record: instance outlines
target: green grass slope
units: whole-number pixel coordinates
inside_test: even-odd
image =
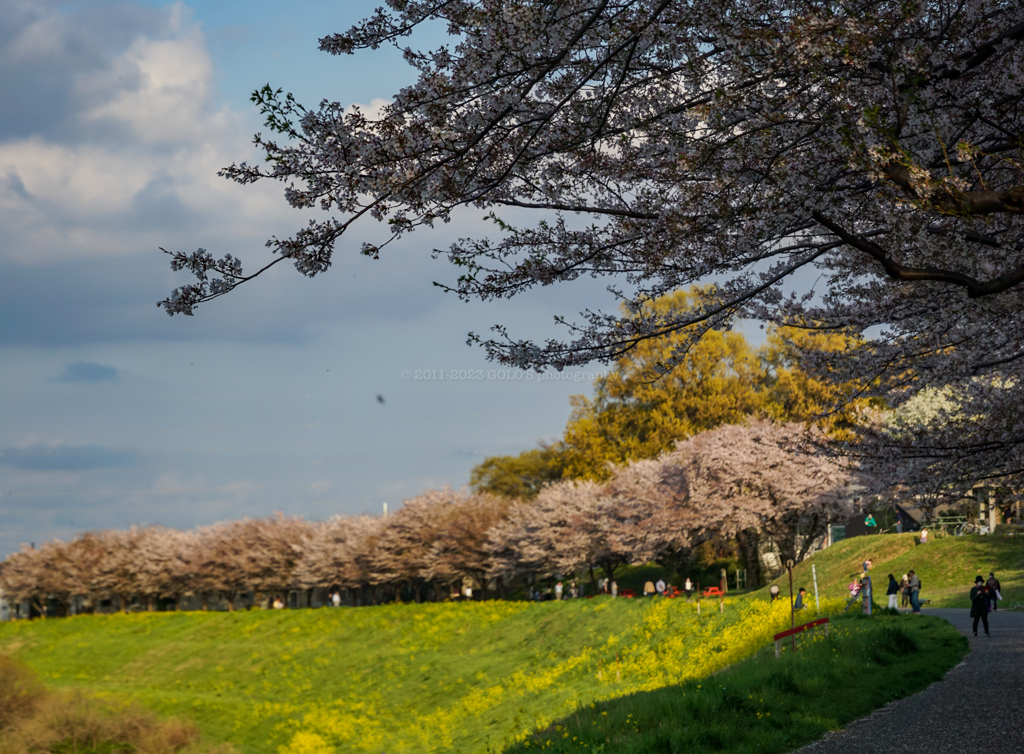
[[[917,692],[944,676],[968,651],[967,641],[950,623],[934,617],[881,616],[871,619],[853,615],[833,622],[829,636],[820,631],[801,635],[795,655],[786,648],[780,660],[769,649],[708,678],[587,706],[518,743],[508,754],[524,754],[537,750],[561,753],[589,751],[607,754],[684,754],[713,751],[723,754],[782,754],[814,740],[894,700]]]
[[[977,575],[987,576],[993,570],[1001,582],[1004,608],[1024,602],[1024,538],[974,535],[959,537],[931,537],[927,544],[919,545],[916,533],[856,537],[845,540],[817,553],[794,568],[794,590],[804,586],[813,597],[812,564],[816,569],[820,596],[834,598],[848,596],[847,587],[865,559],[873,559],[872,572],[876,601],[884,605],[888,573],[893,573],[898,579],[912,568],[923,582],[922,599],[930,599],[933,607],[969,607],[968,593]],[[788,578],[785,574],[774,581],[788,598]]]
[[[724,616],[679,600],[615,600],[602,598],[558,603],[490,602],[391,605],[373,608],[223,613],[144,613],[0,624],[0,650],[30,665],[49,686],[78,688],[103,695],[129,698],[163,714],[188,716],[210,740],[228,741],[245,751],[315,754],[322,752],[481,752],[500,749],[508,741],[592,701],[643,688],[654,688],[695,667],[706,673],[721,669],[741,641],[719,642],[724,630],[744,636],[739,606],[729,605]],[[677,642],[671,659],[658,654],[672,641]],[[615,674],[617,652],[623,657],[621,681]],[[696,637],[680,644],[678,636]]]

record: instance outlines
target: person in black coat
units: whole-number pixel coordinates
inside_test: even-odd
[[[970,599],[972,604],[970,614],[973,619],[973,635],[977,637],[977,632],[979,620],[983,622],[986,636],[990,636],[988,617],[988,589],[982,576],[978,575],[970,592]]]
[[[900,584],[896,580],[893,574],[888,574],[888,587],[886,592],[888,599],[888,608],[894,609],[898,609],[898,598],[900,591]]]

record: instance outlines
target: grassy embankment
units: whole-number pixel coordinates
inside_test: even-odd
[[[939,679],[967,652],[967,640],[946,622],[936,618],[902,615],[867,618],[858,615],[836,620],[827,638],[821,631],[801,636],[795,655],[786,647],[780,660],[768,649],[709,678],[587,706],[512,747],[508,754],[524,754],[531,751],[560,752],[595,752],[625,754],[716,752],[723,754],[783,754],[867,714],[891,701],[917,692]]]
[[[743,659],[770,642],[771,635],[789,624],[788,608],[754,600],[728,602],[723,616],[707,602],[701,615],[683,600],[616,600],[603,598],[556,603],[499,602],[384,606],[375,608],[225,613],[147,613],[0,624],[0,653],[10,654],[34,668],[48,685],[130,698],[158,712],[189,717],[213,741],[229,741],[247,752],[406,751],[479,752],[496,749],[591,702],[703,678]]]
[[[149,613],[0,624],[0,653],[9,653],[36,669],[50,687],[84,690],[117,699],[132,699],[162,714],[190,717],[210,740],[231,742],[247,752],[318,753],[332,751],[480,752],[495,749],[592,704],[626,696],[603,710],[633,720],[673,714],[681,692],[768,645],[772,633],[788,625],[788,602],[767,605],[762,592],[728,601],[724,617],[705,601],[702,617],[683,600],[583,600],[559,603],[494,602],[243,613]],[[1024,545],[1018,540],[975,537],[941,539],[919,547],[910,534],[857,538],[842,542],[796,567],[796,585],[811,587],[810,563],[817,565],[820,592],[834,611],[861,559],[872,556],[879,583],[887,572],[915,568],[925,582],[925,596],[942,603],[963,607],[963,592],[976,573],[998,572],[1009,604],[1023,593]],[[811,697],[771,715],[822,720],[823,730],[868,711],[884,699],[873,692],[870,677],[862,688],[851,686],[841,714],[830,712],[830,699]],[[751,697],[758,683],[776,683],[769,668],[744,680]],[[926,684],[932,677],[908,668],[898,673]],[[892,676],[881,664],[870,671],[876,679]],[[654,699],[677,700],[662,709]],[[927,638],[913,637],[918,646],[928,646]],[[811,651],[793,661],[807,662]],[[640,691],[654,696],[628,697]]]
[[[1009,608],[1024,601],[1024,539],[974,535],[936,538],[933,533],[926,545],[917,544],[919,535],[914,533],[856,537],[845,540],[814,555],[794,568],[794,589],[804,586],[813,597],[812,564],[816,567],[819,591],[822,596],[841,598],[847,594],[847,586],[866,558],[874,560],[872,572],[876,601],[884,606],[888,572],[898,579],[910,569],[914,569],[923,582],[922,599],[930,599],[932,607],[969,607],[968,594],[976,576],[980,574],[987,578],[990,571],[994,571],[1001,583],[1004,600],[1000,608]],[[784,575],[777,580],[783,594],[788,595],[788,578]]]

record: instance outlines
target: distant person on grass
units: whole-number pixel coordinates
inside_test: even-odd
[[[779,588],[777,584],[772,584],[769,589],[770,597],[771,601],[775,601],[779,595]]]
[[[973,635],[977,637],[977,632],[979,620],[983,623],[986,637],[990,637],[990,633],[988,619],[988,589],[982,576],[978,575],[975,580],[975,585],[970,591],[970,599],[972,604],[970,615],[973,619]]]
[[[922,583],[913,570],[910,569],[908,585],[911,592],[911,603],[912,613],[917,614],[921,614],[920,597],[920,592]]]
[[[907,574],[903,574],[900,585],[902,598],[900,606],[905,607],[909,606],[911,594],[909,586],[909,577]]]
[[[652,581],[647,580],[644,585],[643,593],[645,597],[650,596],[654,596],[656,593],[655,587]]]
[[[686,595],[686,599],[689,601],[691,597],[693,590],[693,583],[691,579],[687,577],[684,583],[684,591]]]
[[[655,589],[658,595],[664,595],[666,588],[666,583],[660,576],[658,580],[655,584]]]
[[[806,589],[801,586],[798,591],[794,605],[794,610],[801,610],[806,606],[804,601],[806,596]]]
[[[996,611],[998,608],[998,601],[1002,599],[1001,594],[1001,587],[1000,583],[993,573],[995,572],[990,572],[989,577],[986,583],[989,593],[989,597],[992,611]]]
[[[898,605],[898,597],[901,590],[900,585],[896,580],[893,574],[889,573],[888,577],[889,581],[887,591],[886,593],[888,597],[888,607],[891,609],[897,609]]]
[[[563,591],[563,585],[561,581],[558,581],[555,586],[555,601],[562,601]]]
[[[610,589],[611,591],[611,595],[613,598],[617,597],[618,592],[618,588],[617,581],[612,581]]]

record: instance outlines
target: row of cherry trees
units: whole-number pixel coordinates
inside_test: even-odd
[[[186,595],[218,596],[233,609],[241,594],[265,596],[294,589],[346,588],[362,595],[361,603],[375,601],[376,587],[421,598],[448,594],[449,586],[472,580],[487,597],[489,586],[502,594],[511,583],[529,583],[557,573],[593,578],[598,570],[612,579],[620,566],[666,559],[679,563],[694,546],[713,537],[736,537],[748,565],[756,564],[759,539],[770,538],[785,556],[800,559],[831,521],[848,517],[853,502],[849,475],[812,451],[813,437],[800,425],[778,425],[762,421],[725,427],[693,437],[662,457],[618,467],[609,482],[563,481],[545,487],[535,500],[524,501],[443,489],[416,496],[390,517],[335,517],[321,523],[283,516],[227,522],[183,532],[159,526],[82,534],[69,542],[54,541],[38,549],[24,548],[0,564],[0,588],[15,600],[51,598],[65,603],[76,597],[90,601],[117,596],[124,607],[133,596],[152,607],[159,598],[179,600]]]

